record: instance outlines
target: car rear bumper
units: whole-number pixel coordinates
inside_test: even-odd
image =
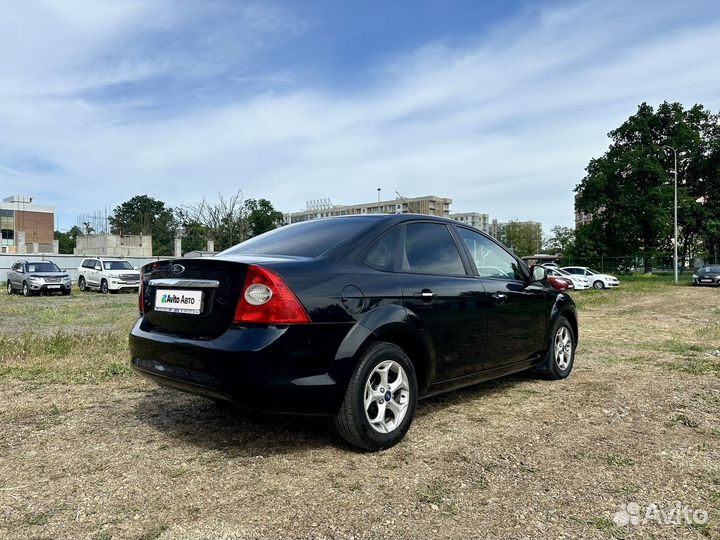
[[[347,361],[335,360],[335,353],[351,325],[344,324],[250,327],[232,326],[217,339],[201,340],[178,337],[143,328],[143,319],[138,319],[130,334],[131,364],[135,371],[161,385],[217,399],[228,400],[244,408],[261,411],[324,415],[334,415],[341,405],[353,366]]]

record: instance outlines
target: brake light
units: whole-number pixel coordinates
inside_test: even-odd
[[[238,302],[234,318],[234,323],[283,324],[297,324],[310,323],[310,319],[295,295],[280,277],[273,272],[260,266],[250,265],[241,292],[241,296]]]
[[[140,278],[138,302],[139,313],[144,315],[144,291],[143,282],[144,274],[142,268],[140,270]]]

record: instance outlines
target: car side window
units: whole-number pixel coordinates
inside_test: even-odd
[[[401,268],[403,272],[455,276],[465,276],[466,274],[460,253],[446,225],[438,223],[411,223],[405,226],[405,236]]]
[[[517,259],[497,244],[479,233],[460,227],[458,231],[461,238],[465,244],[478,270],[479,277],[486,278],[516,280],[525,281],[525,275]]]
[[[387,271],[394,271],[395,265],[398,227],[394,227],[384,233],[376,240],[372,244],[366,251],[363,260],[365,264],[378,270]]]

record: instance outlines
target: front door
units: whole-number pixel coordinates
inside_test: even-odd
[[[475,231],[458,226],[458,234],[467,248],[468,253],[474,264],[485,291],[489,307],[488,316],[488,342],[487,356],[491,367],[499,367],[512,364],[538,355],[543,350],[546,322],[546,296],[545,287],[540,283],[530,283],[526,267],[514,256],[493,240]]]

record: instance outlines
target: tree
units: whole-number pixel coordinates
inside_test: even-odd
[[[707,226],[710,215],[696,199],[707,192],[705,185],[709,183],[713,167],[709,162],[713,144],[717,145],[718,117],[709,113],[699,104],[686,111],[681,104],[664,102],[656,111],[648,104],[642,103],[634,114],[619,127],[608,134],[612,142],[607,152],[600,158],[592,159],[586,169],[587,174],[576,188],[578,194],[576,210],[593,215],[593,222],[582,227],[577,234],[575,251],[579,250],[614,257],[642,254],[646,273],[651,271],[655,257],[661,252],[672,248],[672,232],[674,197],[674,184],[671,172],[674,167],[674,154],[668,147],[674,148],[678,152],[679,200],[679,219],[682,215],[681,238],[684,252],[688,254],[697,237],[704,236],[712,243],[712,237]]]
[[[568,227],[556,226],[551,229],[551,236],[547,239],[542,251],[552,254],[565,254],[573,248],[575,241],[575,230]]]
[[[60,254],[73,254],[76,243],[76,237],[83,234],[80,228],[74,225],[68,232],[54,231],[54,239],[58,241],[58,250]]]
[[[520,257],[539,253],[542,245],[542,230],[539,223],[527,222],[511,221],[505,225],[505,244],[513,248],[514,252]]]
[[[157,200],[146,195],[136,195],[129,200],[116,207],[108,220],[113,234],[132,235],[151,234],[153,238],[153,255],[173,255],[173,242],[177,225],[172,208],[166,207],[164,202]]]
[[[220,195],[217,203],[210,203],[205,199],[198,204],[182,209],[186,222],[203,227],[208,239],[213,239],[216,251],[222,251],[248,238],[248,227],[243,204],[242,193],[238,192],[232,196],[227,198]]]
[[[244,210],[248,227],[248,233],[250,237],[255,236],[274,229],[283,224],[283,214],[275,209],[269,200],[262,198],[258,200],[252,199],[247,199],[244,203]]]

